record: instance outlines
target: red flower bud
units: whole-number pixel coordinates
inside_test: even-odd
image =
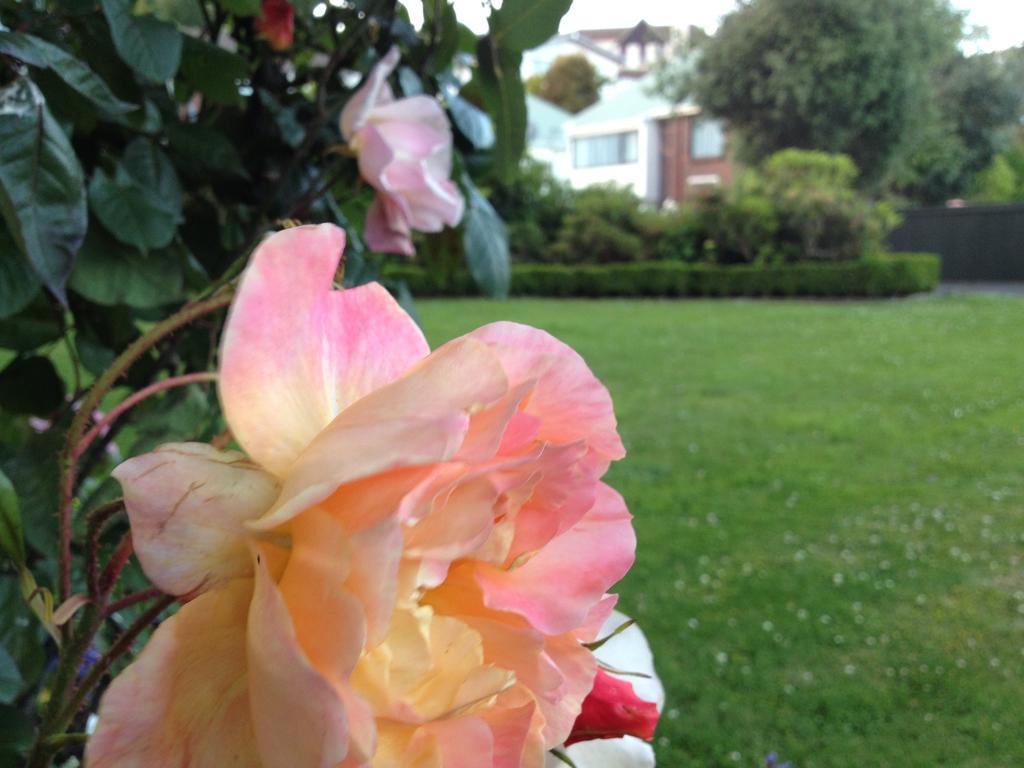
[[[260,15],[256,22],[256,28],[259,34],[276,50],[285,50],[291,46],[294,32],[294,7],[286,0],[263,0]]]
[[[657,704],[639,699],[629,682],[599,669],[591,692],[583,702],[581,712],[574,724],[571,734],[565,743],[569,745],[576,742],[596,739],[617,738],[627,734],[646,740],[652,740],[659,717]]]

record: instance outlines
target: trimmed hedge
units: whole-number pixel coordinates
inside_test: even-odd
[[[796,262],[760,265],[722,265],[660,261],[595,265],[519,264],[512,267],[511,294],[521,296],[578,297],[724,297],[730,296],[829,297],[877,297],[900,296],[933,290],[939,282],[940,260],[937,255],[925,253],[892,253],[854,261],[832,262]],[[413,265],[391,265],[383,272],[386,278],[405,281],[415,296],[477,296],[478,291],[469,275],[461,272],[446,276]]]

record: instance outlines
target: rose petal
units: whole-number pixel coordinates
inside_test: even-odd
[[[256,528],[266,530],[282,524],[303,510],[326,499],[343,484],[385,471],[443,461],[456,454],[468,427],[469,414],[502,397],[507,389],[507,381],[499,363],[487,345],[468,339],[442,347],[409,371],[407,375],[365,397],[341,413],[335,421],[321,433],[291,468],[277,503],[267,516],[252,524]]]
[[[635,538],[629,513],[620,495],[603,483],[599,485],[594,506],[573,527],[553,539],[522,565],[506,571],[483,563],[477,568],[476,578],[482,589],[486,605],[494,609],[514,612],[528,619],[531,624],[547,634],[559,634],[570,631],[584,623],[589,612],[609,588],[626,573],[634,560]]]
[[[420,137],[410,137],[403,132],[402,142],[411,140],[410,145],[420,147],[420,154],[426,154],[443,145],[451,148],[451,128],[447,117],[439,102],[433,97],[422,95],[416,95],[376,106],[369,118],[377,127],[390,126],[405,126],[394,129],[404,131],[416,131]]]
[[[400,208],[393,201],[388,193],[378,192],[369,208],[365,224],[364,235],[367,245],[371,250],[383,253],[395,253],[411,257],[416,254],[411,238],[411,229]]]
[[[258,557],[253,598],[248,618],[247,649],[251,706],[255,736],[264,768],[334,768],[349,755],[349,732],[346,711],[341,695],[322,673],[317,671],[301,648],[286,605],[278,588],[273,582],[262,559]]]
[[[313,667],[337,687],[345,684],[363,649],[366,633],[364,614],[361,602],[343,586],[350,573],[352,555],[350,538],[342,524],[324,509],[315,507],[294,518],[291,527],[291,553],[278,586],[282,598],[287,607],[299,645]]]
[[[400,51],[394,46],[373,68],[364,83],[349,100],[342,111],[340,122],[341,132],[346,141],[351,141],[356,132],[363,126],[368,113],[379,105],[391,102],[394,97],[387,83],[387,79],[398,64],[400,57]]]
[[[545,332],[529,326],[508,322],[499,322],[484,326],[470,333],[470,337],[482,340],[489,344],[500,358],[513,388],[523,381],[536,378],[537,382],[524,411],[538,418],[537,439],[566,444],[583,439],[603,464],[623,457],[625,452],[616,429],[616,421],[610,396],[607,390],[590,370],[580,355],[563,343]]]
[[[281,475],[309,443],[347,406],[401,376],[410,366],[427,355],[429,348],[419,328],[378,283],[345,290],[332,290],[332,283],[344,246],[344,231],[331,225],[290,228],[270,236],[257,248],[245,273],[227,321],[221,351],[220,393],[229,427],[249,455],[274,474]]]
[[[112,474],[121,484],[130,521],[134,549],[145,572],[153,583],[169,594],[184,595],[226,579],[251,573],[251,561],[244,522],[258,517],[270,508],[279,491],[276,481],[238,452],[216,450],[205,443],[164,444],[154,451],[128,460],[117,467]]]
[[[85,764],[91,768],[220,768],[224,766],[256,766],[262,764],[256,748],[249,706],[245,658],[246,616],[252,592],[252,579],[239,579],[220,585],[195,598],[159,626],[137,659],[113,681],[101,700],[98,727],[86,745]]]
[[[665,700],[664,688],[655,671],[653,655],[649,644],[639,625],[633,624],[601,645],[595,652],[599,661],[614,669],[639,674],[627,677],[638,697],[657,705],[659,712],[663,709]],[[598,639],[607,637],[629,620],[629,617],[617,611],[613,612],[605,621],[597,635]]]

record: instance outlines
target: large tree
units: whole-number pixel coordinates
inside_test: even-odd
[[[602,80],[595,68],[582,53],[557,57],[544,75],[532,77],[525,83],[528,91],[572,113],[576,113],[590,106],[598,101]]]
[[[889,186],[904,197],[923,203],[935,203],[966,195],[970,190],[978,173],[991,163],[996,154],[1012,144],[1024,103],[1024,81],[1015,69],[1016,61],[1005,52],[1000,54],[956,55],[932,73],[932,97],[920,113],[919,128],[913,139],[892,164],[888,176]]]
[[[741,159],[758,160],[778,149],[793,147],[845,153],[855,160],[867,185],[881,180],[891,162],[920,129],[920,118],[932,92],[930,73],[937,64],[955,55],[963,24],[945,0],[750,0],[724,19],[719,32],[704,44],[691,84],[693,97],[709,111],[728,120],[737,136]]]

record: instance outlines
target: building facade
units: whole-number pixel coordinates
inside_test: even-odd
[[[735,171],[728,155],[727,133],[723,122],[708,118],[695,103],[674,104],[654,93],[652,77],[643,73],[667,51],[670,30],[641,23],[632,29],[590,30],[556,37],[535,51],[536,57],[524,61],[524,75],[542,73],[558,56],[582,52],[601,74],[617,67],[617,76],[603,87],[599,102],[573,116],[531,96],[538,103],[528,104],[528,150],[533,157],[548,164],[555,175],[579,189],[595,184],[611,183],[632,188],[637,195],[653,205],[680,204],[709,189],[731,182]],[[559,127],[562,139],[560,150],[558,143]]]

